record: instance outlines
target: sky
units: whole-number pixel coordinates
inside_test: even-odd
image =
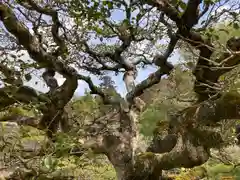
[[[28,82],[25,82],[25,84],[34,88],[40,91],[46,92],[48,89],[45,84],[42,80],[40,76],[41,73],[38,72],[38,73],[32,76],[32,80]],[[124,83],[122,79],[123,76],[124,75],[120,73],[117,77],[114,73],[110,73],[109,76],[111,76],[114,81],[116,86],[117,86],[117,90],[120,94],[124,96],[126,93],[126,89]],[[136,84],[140,83],[143,80],[147,78],[149,74],[153,73],[156,69],[157,68],[152,66],[148,66],[143,69],[140,70],[136,79]],[[79,96],[83,95],[86,89],[88,89],[88,85],[83,81],[79,81],[79,84],[77,89],[75,93],[75,96]],[[123,12],[117,11],[115,10],[112,14],[111,18],[116,21],[119,21],[125,18]],[[177,64],[181,59],[180,53],[175,51],[168,61],[172,62],[173,64]],[[56,78],[58,81],[59,85],[60,85],[64,82],[64,78],[60,75],[58,74],[57,73]],[[93,81],[96,85],[100,83],[100,82],[97,77],[93,76],[91,76],[91,77]],[[27,56],[26,54],[24,58],[29,59],[29,58],[28,54]]]
[[[114,80],[117,90],[122,96],[125,96],[127,92],[125,86],[123,79],[123,74],[121,73],[120,72],[118,76],[115,75],[115,73],[110,73],[110,78],[111,76],[113,81]],[[157,70],[157,68],[152,66],[146,66],[145,68],[140,70],[138,73],[138,75],[135,82],[137,84],[139,83],[148,77],[149,75]],[[125,17],[123,13],[119,10],[115,10],[112,14],[111,19],[113,19],[115,21],[120,21],[124,19]],[[79,84],[79,88],[76,91],[76,96],[80,96],[84,94],[86,88],[87,90],[88,88],[88,87],[86,83],[82,82]],[[168,60],[171,62],[175,65],[178,61],[179,63],[180,55],[180,54],[175,52],[171,58]],[[93,80],[95,84],[99,84],[101,82],[96,78],[92,77]]]
[[[30,86],[38,90],[43,92],[47,92],[48,88],[43,81],[40,76],[42,72],[33,72],[36,74],[33,74],[32,78],[29,82],[25,82],[25,86],[26,85]],[[123,79],[123,75],[124,74],[120,73],[116,77],[115,73],[109,73],[108,75],[110,76],[115,83],[117,91],[123,96],[125,96],[127,92],[125,86]],[[142,80],[146,79],[149,75],[157,70],[157,68],[152,66],[147,66],[143,69],[140,69],[140,70],[136,79],[136,84],[140,83]],[[87,84],[83,81],[79,81],[77,90],[75,92],[75,96],[80,96],[84,95],[85,91],[89,89]],[[111,18],[115,21],[120,21],[124,19],[125,18],[123,12],[115,10],[112,14]],[[174,64],[175,64],[179,61],[180,57],[179,53],[175,52],[171,58],[168,60]],[[65,79],[59,74],[56,74],[56,78],[60,86],[63,83]],[[101,82],[96,76],[90,75],[93,81],[96,85],[100,84]],[[24,59],[29,59],[29,55],[25,55]],[[85,75],[86,74],[82,73],[83,74]]]

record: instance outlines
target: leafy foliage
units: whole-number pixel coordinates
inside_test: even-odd
[[[169,78],[163,80],[157,85],[149,89],[149,92],[145,92],[145,97],[142,99],[153,99],[153,101],[150,105],[141,116],[141,130],[144,135],[152,135],[154,129],[156,125],[159,121],[164,121],[169,120],[169,115],[173,114],[180,110],[184,108],[194,100],[195,96],[194,92],[191,91],[193,84],[191,83],[192,77],[188,70],[184,70],[182,66],[178,66],[171,74]]]

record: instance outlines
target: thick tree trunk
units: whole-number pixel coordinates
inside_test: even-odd
[[[112,164],[116,172],[118,180],[132,180],[136,179],[157,180],[161,177],[161,169],[156,168],[150,171],[143,172],[142,170],[138,171],[138,167],[139,163],[134,159],[138,156],[136,152],[138,143],[139,132],[137,127],[138,121],[139,116],[137,111],[135,111],[133,107],[129,112],[121,111],[120,116],[120,129],[118,133],[119,134],[105,136],[104,141],[105,153]],[[149,160],[145,162],[150,163]],[[144,161],[141,163],[145,163]],[[149,164],[149,168],[151,165]]]
[[[120,126],[118,134],[105,137],[105,140],[106,154],[109,160],[113,165],[116,171],[117,176],[118,180],[126,180],[131,179],[132,176],[134,171],[134,159],[136,148],[138,132],[136,126],[137,128],[137,124],[138,114],[131,110],[128,112],[124,112],[123,109],[120,113]]]
[[[140,112],[145,104],[139,97],[135,98],[134,97],[133,106],[127,111],[121,108],[120,113],[119,121],[120,123],[120,127],[118,136],[109,136],[105,138],[107,144],[105,144],[107,151],[106,155],[114,167],[117,175],[117,180],[125,180],[142,179],[138,175],[135,170],[135,159],[138,141],[139,135],[138,126],[139,110]],[[135,76],[135,71],[127,71],[124,75],[124,81],[126,86],[127,92],[131,92],[135,87],[135,82],[134,84]],[[154,175],[148,178],[149,179],[153,179]]]

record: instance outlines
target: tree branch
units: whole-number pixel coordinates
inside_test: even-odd
[[[128,102],[133,103],[134,96],[135,97],[140,96],[144,91],[146,89],[150,87],[155,84],[159,83],[161,79],[162,76],[166,74],[169,74],[172,69],[173,69],[173,65],[167,62],[166,63],[162,65],[160,69],[159,69],[154,73],[151,74],[147,79],[143,80],[140,84],[136,85],[136,87],[130,92],[126,95],[126,100],[127,98]]]
[[[199,96],[198,102],[203,101],[213,96],[217,97],[218,91],[215,89],[210,89],[206,86],[202,86],[202,84],[208,84],[211,86],[217,83],[219,76],[220,75],[230,70],[231,69],[222,69],[217,71],[212,69],[212,67],[216,67],[208,61],[213,53],[213,46],[209,40],[204,40],[199,33],[190,30],[198,21],[199,17],[198,11],[198,7],[202,0],[189,0],[185,11],[181,18],[175,8],[170,5],[167,1],[163,0],[157,0],[155,1],[147,1],[145,2],[156,7],[165,14],[172,20],[177,24],[178,30],[177,37],[180,38],[189,43],[194,47],[196,47],[200,52],[198,61],[195,69],[193,73],[196,77],[195,85],[194,90]],[[233,58],[230,58],[232,62],[237,61],[238,56]],[[235,65],[237,63],[230,63],[231,65]],[[225,58],[228,56],[226,54]]]
[[[33,103],[46,102],[48,101],[48,97],[45,94],[38,92],[32,88],[27,86],[23,86],[17,87],[14,85],[10,86],[7,86],[3,88],[0,89],[0,109],[6,108],[6,107],[11,105],[15,103]]]
[[[56,10],[45,7],[44,8],[38,5],[32,0],[26,0],[27,4],[24,2],[20,3],[21,5],[30,10],[34,10],[41,14],[45,14],[46,15],[51,16],[53,23],[52,28],[51,32],[52,31],[53,38],[55,42],[59,47],[59,48],[55,53],[54,51],[54,55],[59,56],[57,55],[62,55],[67,52],[67,47],[65,43],[64,39],[59,36],[59,31],[60,27],[64,28],[63,27],[58,18],[58,13]]]
[[[184,26],[183,25],[189,30],[195,25],[198,23],[199,13],[199,6],[202,1],[203,0],[189,0],[187,4],[187,7],[184,13],[181,18],[182,22],[181,21],[181,26]],[[181,31],[182,27],[180,28],[180,29]]]
[[[110,102],[107,97],[100,89],[95,87],[92,82],[90,78],[84,76],[79,74],[78,73],[75,69],[64,64],[64,62],[58,60],[53,56],[50,54],[46,53],[46,51],[37,43],[36,38],[37,37],[32,36],[26,27],[20,22],[18,20],[15,15],[12,11],[6,4],[2,3],[0,3],[0,18],[3,23],[8,31],[14,35],[18,40],[27,50],[31,58],[40,64],[41,67],[46,67],[53,70],[58,72],[68,79],[71,78],[75,81],[76,78],[81,79],[87,82],[93,94],[94,93],[98,94],[103,98],[105,102],[110,103]],[[47,11],[47,13],[52,13]],[[71,82],[73,81],[68,81]]]
[[[78,77],[79,79],[84,80],[87,84],[88,82],[88,85],[90,89],[92,94],[96,94],[100,96],[103,100],[104,104],[118,104],[119,106],[120,101],[116,99],[113,99],[102,91],[99,87],[95,86],[90,77],[82,75],[79,74]]]
[[[213,101],[209,100],[188,108],[177,114],[171,120],[169,124],[168,135],[163,138],[162,140],[156,137],[159,140],[155,140],[148,150],[153,152],[146,152],[138,155],[135,167],[135,172],[141,172],[140,177],[146,176],[148,177],[153,174],[156,169],[159,171],[180,167],[191,168],[202,164],[208,160],[210,153],[210,148],[219,148],[224,142],[223,138],[220,133],[213,130],[211,126],[224,119],[238,119],[240,116],[239,112],[240,102],[240,94],[237,92],[230,92],[225,94],[217,100]],[[159,136],[163,130],[158,129],[158,133],[154,136]]]
[[[5,77],[3,80],[5,82],[9,84],[13,84],[17,86],[23,85],[23,83],[20,76],[21,76],[20,72],[17,71],[8,67],[2,63],[0,63],[0,72],[2,72]]]
[[[151,86],[160,82],[162,76],[166,74],[169,74],[174,67],[173,66],[173,65],[168,62],[167,61],[168,58],[173,51],[178,39],[175,35],[171,36],[171,39],[166,50],[163,55],[157,55],[155,56],[153,61],[155,64],[156,65],[160,67],[155,73],[151,74],[148,78],[144,80],[139,84],[130,92],[126,95],[126,98],[132,105],[134,97],[140,96],[143,92],[143,91]]]
[[[41,67],[44,67],[51,68],[58,72],[64,76],[66,75],[70,75],[77,76],[77,73],[75,69],[67,66],[62,62],[56,59],[56,57],[55,57],[50,54],[46,53],[46,52],[40,45],[37,41],[35,36],[31,35],[31,34],[25,26],[20,22],[18,20],[15,15],[9,7],[4,3],[0,3],[0,18],[7,30],[17,38],[20,44],[24,46],[28,52],[31,58],[40,64]]]

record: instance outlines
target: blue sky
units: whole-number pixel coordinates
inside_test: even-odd
[[[123,74],[121,73],[117,76],[113,73],[109,73],[110,77],[111,76],[115,83],[117,87],[117,91],[123,95],[127,94],[126,93],[126,89],[123,80],[122,81]],[[156,67],[150,66],[148,66],[143,69],[141,69],[138,73],[137,79],[136,80],[136,84],[147,78],[149,74],[150,74],[156,70]],[[26,84],[35,88],[41,91],[47,91],[47,87],[44,84],[44,83],[39,80],[39,74],[36,74],[35,78],[34,76],[32,80],[32,81],[26,83]],[[79,96],[83,95],[86,89],[88,89],[88,85],[84,82],[83,81],[79,81],[79,86],[75,93],[75,96]],[[120,21],[124,19],[125,17],[123,12],[119,10],[115,10],[112,14],[111,19],[113,19],[115,21]],[[179,53],[175,51],[173,55],[168,60],[174,64],[175,64],[179,62],[181,57]],[[97,77],[92,76],[92,79],[95,84],[99,84],[100,82]],[[63,83],[64,79],[59,75],[57,75],[57,78],[59,82],[59,84]],[[38,82],[36,85],[35,82],[38,81]]]
[[[156,69],[157,68],[152,66],[148,66],[144,69],[141,69],[138,73],[137,79],[136,80],[136,84],[147,78],[149,74],[153,73]],[[112,72],[111,76],[112,78],[115,82],[116,83],[118,92],[119,92],[123,95],[127,94],[126,93],[126,91],[124,83],[122,80],[122,74],[115,76]],[[172,56],[168,59],[168,61],[174,63],[172,64],[176,64],[178,63],[182,60],[181,57],[181,56],[178,51],[174,51]],[[124,19],[125,17],[122,11],[118,10],[117,10],[112,13],[112,19],[116,21],[120,21]],[[198,26],[201,22],[202,21],[207,18],[208,15],[210,10],[200,19]],[[84,92],[84,90],[80,88],[76,91],[77,95],[82,95]],[[230,1],[219,9],[220,11],[224,8],[226,7],[227,8],[231,2],[232,1]],[[200,9],[203,10],[204,6],[200,6]],[[221,3],[225,1],[220,1]],[[186,0],[185,2],[187,2]],[[97,82],[96,80],[95,82]]]
[[[117,87],[117,91],[124,96],[127,93],[124,82],[122,79],[123,78],[123,74],[121,73],[117,76],[113,73],[109,73],[110,77],[114,80],[115,84]],[[141,69],[138,73],[138,75],[136,79],[136,84],[140,83],[140,82],[148,77],[148,75],[156,71],[156,67],[150,66],[148,66],[143,69]],[[80,83],[79,81],[79,86],[77,90],[76,91],[75,96],[80,96],[84,94],[86,88],[87,89],[88,89],[88,85],[82,81]],[[174,64],[175,64],[180,61],[180,57],[179,53],[174,53],[174,55],[168,60]],[[100,82],[96,77],[92,77],[92,81],[93,80],[95,84],[99,84]]]
[[[124,96],[127,93],[124,82],[122,79],[123,78],[123,74],[121,73],[117,76],[116,77],[115,73],[109,73],[109,75],[114,81],[117,87],[117,91]],[[140,82],[148,77],[148,75],[156,71],[157,68],[152,66],[147,66],[143,69],[140,69],[138,73],[138,75],[136,79],[136,84],[140,83]],[[112,14],[111,19],[115,21],[120,21],[124,19],[125,17],[123,12],[119,10],[115,10]],[[79,87],[76,92],[75,94],[76,96],[80,96],[84,94],[86,88],[87,90],[88,88],[88,87],[86,83],[82,82],[83,83],[80,83]],[[179,53],[176,53],[176,51],[170,59],[169,57],[169,61],[175,64],[179,61],[180,57]],[[101,82],[95,77],[92,78],[95,84],[99,84]]]
[[[40,91],[46,92],[49,90],[43,81],[42,82],[41,75],[43,71],[42,69],[39,73],[39,71],[35,72],[32,74],[32,78],[29,82],[25,82],[25,86],[26,85],[30,86]],[[124,96],[126,94],[126,90],[124,82],[122,79],[124,74],[120,73],[116,77],[115,73],[109,73],[108,75],[114,80],[116,87],[117,85],[117,90],[120,94]],[[147,66],[143,69],[139,69],[138,75],[136,79],[136,84],[147,78],[149,74],[154,73],[152,72],[156,71],[156,67],[151,66]],[[87,84],[83,81],[79,81],[79,85],[75,93],[75,96],[79,96],[83,95],[86,90],[89,90]],[[124,19],[125,19],[125,13],[119,10],[115,10],[112,14],[111,19],[115,21],[120,21]],[[174,63],[174,64],[177,63],[180,57],[178,53],[174,53],[174,54],[170,59],[170,61]],[[61,75],[57,74],[56,77],[60,85],[64,82],[64,78]],[[101,81],[99,81],[98,77],[94,76],[90,76],[95,84],[100,84]],[[26,54],[21,58],[27,60],[31,58]],[[27,24],[28,28],[31,30],[32,27],[31,24]],[[99,43],[101,42],[96,42],[96,40],[93,40],[94,43]],[[2,24],[2,22],[0,27],[5,28]],[[46,19],[50,19],[47,16]],[[23,52],[19,52],[19,54],[21,53]]]

